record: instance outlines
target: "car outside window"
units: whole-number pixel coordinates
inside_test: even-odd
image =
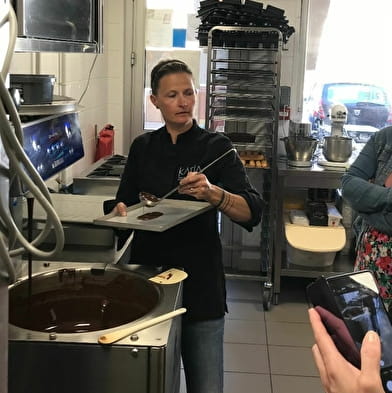
[[[381,128],[392,124],[391,102],[386,91],[381,87],[376,85],[360,83],[341,82],[324,84],[314,89],[315,93],[307,105],[308,115],[313,129],[323,133],[328,133],[330,126],[330,120],[329,116],[332,106],[336,104],[344,104],[347,109],[347,122],[346,129],[357,136],[364,131],[370,134]]]

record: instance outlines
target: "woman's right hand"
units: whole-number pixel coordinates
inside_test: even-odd
[[[127,210],[126,212],[127,206],[122,202],[118,202],[113,211],[115,215],[123,216],[127,216]]]
[[[382,384],[380,374],[380,368],[381,346],[379,336],[373,331],[368,331],[363,340],[361,350],[361,370],[357,369],[343,357],[337,349],[332,339],[327,332],[322,322],[318,313],[315,309],[309,309],[309,316],[314,336],[316,342],[312,348],[313,355],[320,375],[321,381],[327,393],[385,393]]]

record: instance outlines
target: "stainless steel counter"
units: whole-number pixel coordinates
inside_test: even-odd
[[[88,262],[92,262],[115,263],[117,257],[116,252],[116,239],[112,228],[98,226],[93,223],[95,219],[103,214],[103,202],[109,197],[104,195],[86,195],[60,194],[51,194],[52,203],[62,223],[65,237],[65,242],[64,249],[52,259],[59,261]],[[35,237],[41,231],[46,220],[46,213],[40,205],[36,203],[34,209],[34,213],[33,232]],[[40,248],[46,250],[51,250],[56,240],[52,231]],[[25,200],[23,203],[23,213],[25,220],[27,217],[27,204]]]
[[[306,168],[292,167],[288,166],[286,162],[278,162],[278,180],[277,189],[276,214],[275,223],[276,223],[274,240],[275,246],[273,276],[273,300],[274,304],[278,304],[278,296],[280,292],[281,276],[312,277],[317,277],[322,274],[327,275],[352,270],[353,262],[345,258],[337,257],[333,265],[324,268],[316,269],[295,266],[289,266],[283,257],[284,253],[285,236],[283,224],[283,200],[285,188],[313,188],[336,189],[341,187],[341,178],[345,170],[330,170],[315,163],[310,167]]]
[[[340,188],[341,182],[341,178],[345,170],[332,169],[327,169],[315,163],[310,167],[305,168],[288,166],[286,162],[278,162],[278,177],[279,185],[283,187],[326,188]]]

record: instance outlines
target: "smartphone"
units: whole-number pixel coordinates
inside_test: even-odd
[[[381,359],[381,377],[386,392],[392,392],[392,325],[382,299],[379,295],[377,283],[371,271],[365,270],[356,272],[318,278],[306,288],[308,300],[318,311],[325,326],[338,348],[345,358],[356,366],[360,366],[352,359],[358,359],[353,352],[359,352],[363,338],[368,330],[373,330],[377,332],[381,339],[382,352]],[[349,337],[345,336],[345,332],[349,332]],[[342,326],[338,324],[343,321]]]

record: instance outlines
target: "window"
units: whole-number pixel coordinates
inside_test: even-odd
[[[206,53],[199,46],[199,42],[196,37],[199,20],[196,16],[199,5],[199,0],[167,0],[163,2],[162,0],[147,0],[146,3],[147,10],[146,14],[145,53],[146,59],[144,99],[144,129],[149,130],[156,129],[163,125],[160,113],[150,102],[150,74],[153,67],[159,60],[167,58],[177,58],[187,63],[190,67],[193,73],[198,94],[194,115],[200,125],[204,125],[205,103],[205,90],[206,78],[205,74],[206,66]]]
[[[304,87],[303,121],[311,121],[314,132],[325,134],[330,131],[329,110],[334,103],[342,103],[347,107],[348,115],[346,130],[358,141],[365,142],[372,133],[385,126],[392,124],[392,74],[390,70],[391,56],[387,45],[389,34],[389,19],[392,12],[392,2],[388,0],[376,0],[372,2],[361,0],[309,0],[309,17],[306,65]]]

